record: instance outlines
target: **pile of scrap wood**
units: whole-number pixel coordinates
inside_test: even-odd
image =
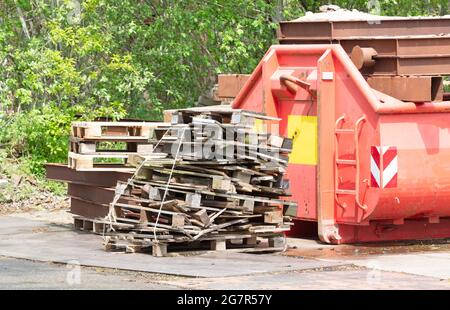
[[[241,248],[255,248],[263,237],[272,251],[284,248],[284,233],[290,229],[291,222],[289,217],[284,216],[285,209],[296,204],[285,199],[288,195],[288,183],[283,177],[292,145],[292,141],[270,133],[261,123],[275,123],[280,120],[255,113],[219,106],[213,107],[172,111],[171,125],[156,128],[154,137],[149,141],[154,147],[153,153],[146,156],[133,156],[131,162],[138,167],[136,174],[126,182],[119,182],[116,189],[116,196],[110,207],[110,211],[104,227],[106,249],[144,252],[148,251],[157,256],[163,256],[172,249],[186,248],[192,250],[204,247],[214,250],[223,250],[235,246]]]

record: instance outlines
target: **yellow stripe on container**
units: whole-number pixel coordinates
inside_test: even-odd
[[[293,164],[313,165],[317,165],[318,161],[318,134],[317,117],[313,116],[290,115],[288,118],[288,136],[293,139],[293,148],[288,161]]]

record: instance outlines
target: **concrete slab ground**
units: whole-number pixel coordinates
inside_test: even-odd
[[[284,254],[293,257],[301,257],[316,258],[328,261],[335,261],[378,270],[404,273],[450,280],[450,240],[423,241],[380,244],[352,245],[328,245],[322,244],[315,240],[309,240],[288,238],[288,243],[291,248]]]
[[[389,290],[402,289],[443,290],[449,289],[449,283],[431,278],[398,273],[369,270],[361,267],[349,266],[338,266],[311,270],[258,274],[243,276],[207,278],[195,278],[163,275],[159,274],[93,267],[58,264],[0,257],[0,289],[67,289],[71,290],[84,289],[106,289],[125,290],[129,289],[146,290],[162,289],[167,290],[177,289],[190,290],[204,289],[209,290],[306,290],[315,289],[319,290],[342,289],[350,290],[359,289],[385,289]]]
[[[0,256],[19,258],[40,261],[65,263],[74,261],[85,266],[89,266],[159,273],[193,277],[218,277],[237,276],[260,273],[303,270],[343,265],[341,262],[328,262],[311,259],[299,259],[273,254],[264,254],[258,255],[230,252],[215,252],[198,255],[187,258],[183,256],[158,258],[147,254],[128,254],[105,252],[102,246],[102,238],[96,235],[75,231],[68,225],[49,224],[45,222],[15,217],[1,217],[0,222]]]
[[[70,265],[62,265],[7,258],[0,258],[0,290],[7,289],[35,289],[48,290],[46,289],[58,290],[62,289],[67,290],[108,290],[112,289],[129,290],[135,289],[156,290],[170,290],[177,289],[177,287],[166,284],[157,283],[158,280],[166,280],[167,277],[159,276],[150,279],[143,277],[137,277],[133,274],[128,274],[124,272],[116,270],[106,270],[98,268],[82,268],[78,266]],[[80,271],[77,275],[78,270]]]
[[[285,273],[268,274],[245,276],[222,278],[210,278],[173,280],[163,281],[161,283],[173,285],[177,286],[181,288],[216,290],[228,290],[232,289],[243,290],[328,290],[332,289],[353,290],[374,290],[378,289],[391,290],[446,290],[450,289],[450,283],[447,281],[441,281],[430,278],[405,274],[365,269],[342,267],[337,267],[330,270],[308,271],[296,271]]]
[[[103,250],[101,237],[72,230],[70,216],[61,213],[49,214],[40,214],[0,217],[0,289],[6,288],[117,289],[217,289],[221,290],[236,289],[385,289],[450,289],[449,271],[450,241],[423,243],[333,246],[321,244],[315,240],[293,239],[287,240],[290,247],[284,254],[248,254],[232,252],[211,252],[199,255],[156,258],[146,254],[133,254],[111,253]],[[66,281],[73,268],[79,268],[82,281],[74,286]]]
[[[419,253],[415,254],[399,255],[374,256],[370,258],[363,259],[351,260],[350,262],[355,265],[379,270],[399,272],[436,278],[450,280],[450,253]]]

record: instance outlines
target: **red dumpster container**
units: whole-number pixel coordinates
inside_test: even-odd
[[[301,230],[305,221],[317,223],[318,235],[321,240],[328,243],[350,243],[395,240],[442,238],[450,237],[450,102],[430,102],[414,103],[401,101],[372,89],[368,84],[340,45],[280,45],[271,47],[240,92],[233,104],[234,108],[258,111],[281,118],[280,133],[293,139],[293,148],[287,173],[293,198],[298,202],[298,208],[294,212],[297,228]]]

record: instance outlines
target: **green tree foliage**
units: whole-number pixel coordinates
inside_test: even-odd
[[[47,161],[64,161],[66,154],[64,142],[67,137],[70,122],[75,118],[91,119],[100,116],[116,119],[130,117],[159,120],[164,109],[192,106],[203,92],[212,86],[218,73],[250,73],[271,44],[276,43],[276,29],[278,20],[296,18],[308,11],[317,11],[321,5],[333,3],[345,8],[367,11],[379,8],[381,15],[432,15],[447,14],[448,0],[380,0],[371,5],[374,1],[352,0],[320,1],[306,0],[41,0],[1,0],[0,5],[0,144],[6,144],[12,155],[32,158],[36,163],[32,164],[33,170],[39,172],[40,163]]]
[[[266,49],[274,42],[276,24],[272,21],[273,5],[263,0],[251,1],[213,1],[207,2],[194,0],[174,1],[98,0],[86,0],[79,2],[75,0],[60,1],[37,0],[31,1],[6,0],[1,6],[0,43],[0,57],[4,65],[0,70],[0,99],[3,104],[15,111],[27,110],[48,105],[55,105],[62,108],[81,106],[91,111],[101,108],[122,117],[125,111],[134,116],[153,118],[159,117],[164,108],[192,105],[203,91],[214,83],[214,76],[220,72],[250,72]]]

